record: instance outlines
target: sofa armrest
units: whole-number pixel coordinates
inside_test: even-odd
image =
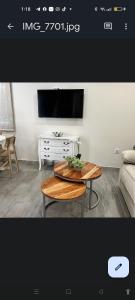
[[[122,159],[123,163],[135,164],[135,150],[126,150],[122,152]]]

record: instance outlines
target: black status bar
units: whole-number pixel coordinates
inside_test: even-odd
[[[116,38],[135,38],[135,22],[134,15],[135,5],[134,1],[120,0],[114,0],[110,1],[102,0],[101,1],[95,0],[86,0],[82,1],[74,0],[66,0],[62,2],[60,0],[54,1],[55,0],[49,1],[19,1],[15,0],[10,2],[7,0],[2,0],[0,14],[0,38],[7,38],[13,37],[18,38],[35,38],[39,37],[44,39],[47,38]]]

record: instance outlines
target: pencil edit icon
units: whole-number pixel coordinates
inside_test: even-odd
[[[119,264],[115,269],[115,271],[118,271],[122,266],[122,264]]]
[[[129,261],[127,257],[121,256],[122,257],[118,256],[112,256],[114,257],[110,257],[108,261],[108,275],[112,278],[126,278],[129,274]]]

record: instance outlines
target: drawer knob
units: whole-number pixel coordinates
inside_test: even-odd
[[[44,143],[48,143],[46,144],[50,143],[50,141],[46,141],[45,139]]]
[[[70,142],[64,142],[64,145],[66,145],[70,144]]]

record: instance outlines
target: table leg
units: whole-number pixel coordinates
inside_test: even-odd
[[[45,203],[45,195],[43,195],[43,218],[47,217],[46,216],[46,212]]]
[[[89,197],[89,211],[91,208],[91,204],[92,190],[92,180],[90,180],[90,184]]]
[[[39,172],[41,169],[41,159],[39,157]]]
[[[82,197],[81,202],[81,216],[83,219],[84,215],[84,197]]]

